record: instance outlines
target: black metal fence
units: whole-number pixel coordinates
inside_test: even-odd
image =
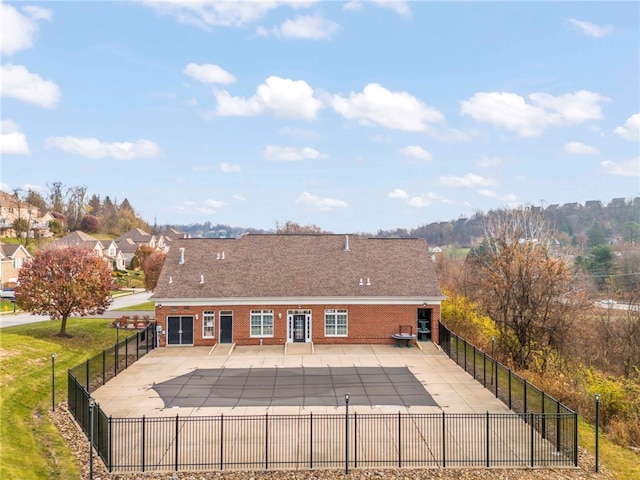
[[[95,418],[94,435],[97,450],[110,472],[204,470],[253,469],[393,468],[412,467],[569,467],[574,466],[575,445],[573,435],[564,435],[552,442],[542,436],[537,427],[544,423],[564,432],[572,432],[576,427],[576,416],[569,414],[403,414],[325,414],[242,416],[107,418],[101,413]]]
[[[78,422],[85,433],[89,434],[89,404],[90,392],[101,386],[153,349],[156,345],[155,332],[155,324],[149,324],[146,328],[125,339],[94,357],[68,371],[68,408]],[[106,418],[104,414],[98,407],[94,422],[101,416]],[[100,430],[99,424],[95,432],[101,432],[106,429]]]
[[[450,357],[512,407],[516,413],[498,414],[401,414],[325,414],[238,416],[113,418],[106,415],[99,405],[89,408],[90,392],[116,375],[155,346],[155,327],[150,327],[69,371],[69,409],[88,436],[91,429],[94,447],[110,472],[204,470],[249,469],[281,469],[427,467],[577,467],[577,415],[510,372],[497,362],[445,329],[440,330],[440,340]]]
[[[510,370],[485,352],[478,349],[440,324],[439,335],[440,345],[447,355],[485,387],[493,392],[497,398],[507,405],[509,409],[517,413],[524,414],[536,413],[540,414],[555,413],[559,415],[574,415],[578,414]],[[575,431],[571,432],[562,432],[562,423],[557,423],[553,426],[547,423],[543,415],[542,420],[536,427],[541,436],[552,441],[559,441],[565,436],[570,433],[574,435],[573,443],[575,447],[573,454],[575,464],[577,467],[577,420],[575,424]]]

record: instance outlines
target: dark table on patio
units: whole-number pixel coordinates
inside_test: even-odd
[[[392,335],[392,338],[396,340],[397,343],[396,346],[401,348],[404,341],[406,343],[406,347],[412,347],[411,342],[412,340],[416,340],[416,335],[412,334],[404,333],[397,333]]]

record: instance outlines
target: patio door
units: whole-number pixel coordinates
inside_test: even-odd
[[[289,310],[287,313],[287,341],[297,343],[311,342],[311,310]]]
[[[305,342],[306,334],[305,325],[306,327],[306,316],[298,314],[299,315],[293,315],[293,342]]]
[[[221,311],[219,319],[220,328],[219,337],[219,343],[224,344],[228,344],[233,343],[233,315],[231,311]]]
[[[167,319],[167,345],[193,345],[193,338],[194,320],[192,316],[169,316]]]

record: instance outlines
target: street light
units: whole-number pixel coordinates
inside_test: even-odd
[[[52,411],[55,411],[55,362],[56,354],[52,352],[51,356],[52,374]]]
[[[95,399],[89,396],[88,407],[89,405],[89,448],[90,446],[89,455],[89,480],[93,480],[93,442],[94,424],[93,419],[94,415]]]
[[[116,345],[120,344],[119,343],[119,328],[120,324],[118,319],[116,322],[116,328],[117,336]]]
[[[600,395],[595,393],[595,472],[598,473],[599,471],[599,411]]]
[[[350,394],[346,392],[345,397],[345,402],[346,406],[345,415],[345,474],[349,474],[349,404]]]

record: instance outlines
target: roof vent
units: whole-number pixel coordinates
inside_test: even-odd
[[[220,252],[218,252],[216,258],[216,260],[220,260],[221,259],[221,255]]]
[[[345,235],[345,238],[344,251],[350,251],[349,246],[349,239],[348,235]]]
[[[363,280],[361,277],[359,281],[359,286],[363,286],[364,285]]]
[[[225,258],[225,252],[223,251],[221,255],[221,259],[224,260]]]
[[[172,276],[169,276],[169,280],[168,283],[171,284],[173,283],[172,278]]]
[[[370,278],[367,278],[366,285],[368,286],[372,285],[371,284]]]
[[[200,282],[198,283],[203,284],[204,284],[204,277],[202,273],[200,276]]]
[[[179,265],[183,265],[185,262],[185,258],[184,253],[185,255],[185,249],[184,247],[180,247],[180,256]]]

